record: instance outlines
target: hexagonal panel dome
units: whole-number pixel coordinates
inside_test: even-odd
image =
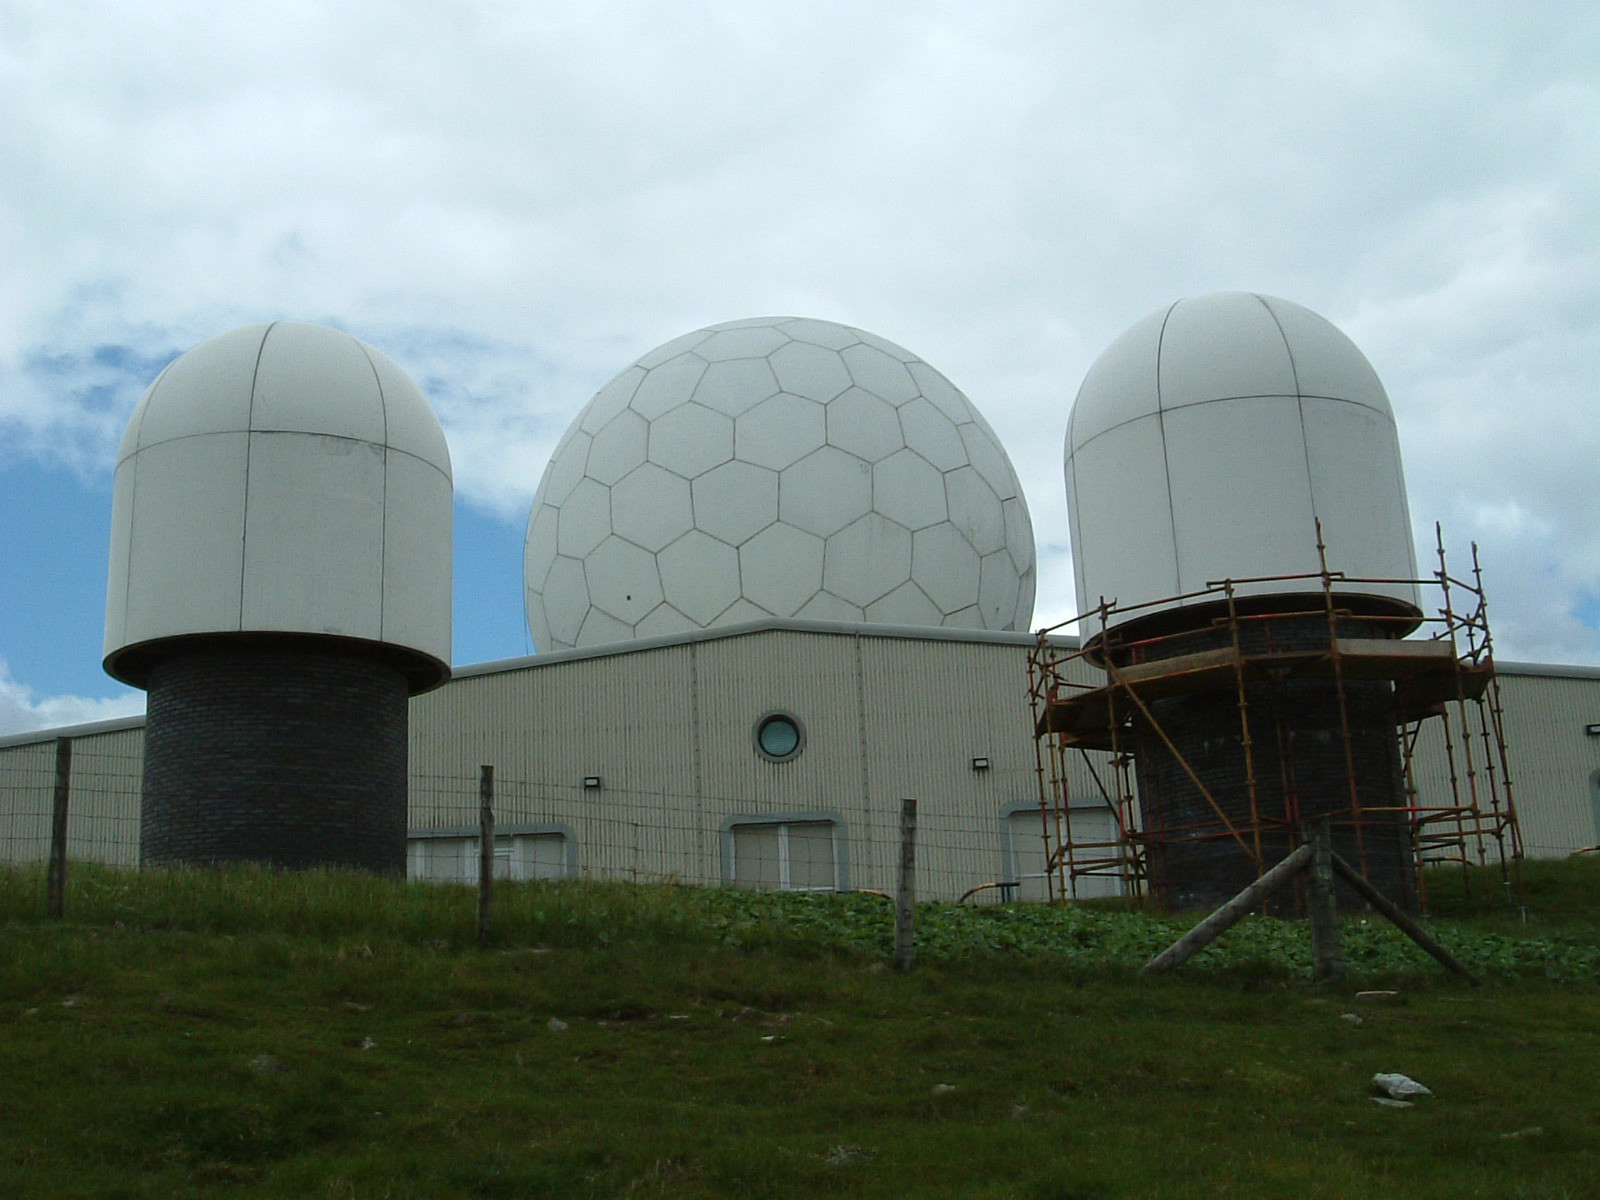
[[[1013,468],[991,430],[961,392],[917,356],[861,330],[816,319],[773,317],[723,323],[675,339],[643,356],[604,387],[576,418],[545,471],[530,517],[525,554],[526,612],[537,649],[549,651],[773,616],[1013,630],[1027,629],[1032,614],[1035,574],[1031,524]]]

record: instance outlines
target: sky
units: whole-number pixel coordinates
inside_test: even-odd
[[[456,477],[455,662],[528,654],[520,559],[529,505],[553,445],[592,393],[642,353],[682,333],[721,321],[782,313],[847,322],[902,344],[949,376],[987,417],[1012,457],[1032,512],[1040,569],[1035,628],[1073,615],[1073,585],[1061,462],[1067,412],[1089,364],[1129,324],[1182,296],[1237,289],[1284,296],[1323,314],[1356,340],[1384,380],[1397,416],[1417,546],[1428,571],[1438,521],[1459,573],[1478,544],[1500,658],[1600,664],[1600,9],[1588,3],[860,2],[274,2],[237,6],[150,0],[0,0],[0,734],[140,712],[144,699],[100,671],[111,471],[126,416],[164,363],[206,338],[250,322],[289,318],[333,324],[371,342],[410,371],[441,415]]]

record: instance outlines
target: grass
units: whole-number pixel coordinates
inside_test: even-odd
[[[495,946],[475,948],[471,892],[338,875],[73,870],[68,922],[44,921],[38,870],[0,871],[0,1195],[84,1197],[304,1196],[309,1197],[970,1197],[1012,1200],[1214,1196],[1578,1197],[1592,1195],[1600,1140],[1592,1038],[1600,1012],[1600,863],[1574,862],[1529,870],[1526,913],[1433,921],[1439,936],[1492,981],[1482,990],[1456,985],[1374,923],[1347,922],[1345,940],[1357,973],[1346,986],[1311,987],[1303,928],[1248,920],[1176,978],[1140,980],[1135,968],[1186,924],[1107,910],[921,907],[919,968],[904,977],[882,968],[893,918],[883,900],[600,884],[520,884],[498,890]],[[1373,1105],[1368,1082],[1376,1071],[1404,1071],[1439,1095],[1403,1111]],[[1435,908],[1463,907],[1433,887]]]

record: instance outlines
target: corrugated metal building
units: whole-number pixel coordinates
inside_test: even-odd
[[[765,622],[461,668],[449,685],[411,701],[410,869],[414,876],[467,879],[475,874],[480,766],[494,766],[499,869],[515,877],[581,876],[809,888],[893,888],[901,798],[919,800],[919,890],[927,898],[955,899],[973,887],[994,883],[985,898],[1037,896],[1043,851],[1027,672],[1032,635],[792,621]],[[1533,856],[1561,856],[1600,842],[1595,782],[1600,766],[1600,740],[1585,729],[1600,718],[1600,669],[1502,664],[1500,671],[1511,767],[1526,847]],[[132,720],[0,738],[0,858],[24,862],[45,857],[57,737],[74,738],[70,854],[85,861],[137,862],[142,720]],[[1418,780],[1424,802],[1449,787],[1441,740],[1431,729],[1418,745]],[[1094,776],[1077,763],[1075,819],[1092,839],[1107,820]]]

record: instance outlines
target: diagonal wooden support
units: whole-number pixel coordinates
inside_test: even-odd
[[[1104,666],[1109,678],[1120,685],[1140,711],[1151,728],[1155,732],[1175,761],[1182,769],[1211,809],[1243,851],[1259,869],[1263,862],[1259,850],[1253,849],[1218,803],[1190,764],[1186,760],[1135,689],[1127,684],[1123,675],[1108,658]]]
[[[1409,916],[1369,883],[1361,874],[1337,853],[1331,853],[1331,864],[1335,872],[1341,877],[1379,913],[1393,923],[1422,949],[1449,970],[1478,987],[1483,982]]]
[[[1233,898],[1225,903],[1166,950],[1151,959],[1142,969],[1141,974],[1149,974],[1177,967],[1218,937],[1310,863],[1313,852],[1313,846],[1308,843],[1301,846]]]
[[[1311,920],[1315,979],[1320,980],[1336,979],[1344,973],[1331,876],[1339,876],[1378,912],[1451,972],[1480,987],[1482,981],[1330,847],[1328,821],[1318,821],[1306,842],[1240,893],[1212,913],[1171,946],[1150,960],[1141,970],[1142,975],[1173,969],[1183,964],[1303,870],[1312,875]]]

